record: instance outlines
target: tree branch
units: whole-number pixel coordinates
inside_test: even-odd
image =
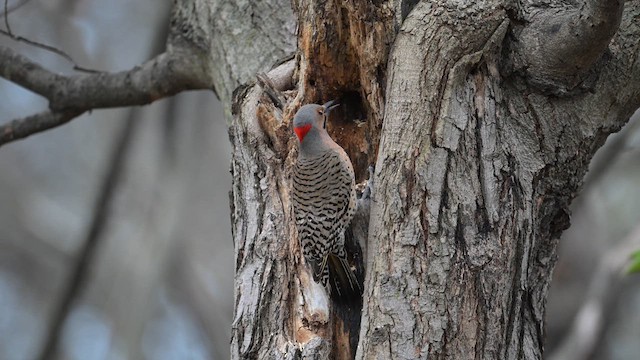
[[[572,88],[580,82],[579,76],[585,74],[604,52],[619,26],[621,21],[624,4],[624,0],[585,0],[580,8],[564,9],[553,8],[537,13],[530,19],[530,23],[519,34],[516,46],[515,61],[518,67],[524,68],[532,81],[539,84]]]
[[[54,89],[52,85],[63,81],[64,76],[52,73],[41,66],[16,52],[9,47],[0,46],[0,76],[46,98],[50,97],[51,93]]]
[[[117,107],[148,104],[161,98],[173,95],[186,90],[211,89],[211,80],[200,55],[186,49],[175,48],[159,55],[143,64],[128,71],[113,73],[97,73],[66,76],[54,73],[7,47],[0,46],[0,76],[48,99],[51,111],[45,112],[13,121],[0,127],[0,146],[7,143],[63,124],[91,109]]]
[[[83,113],[85,111],[75,110],[67,110],[69,111],[58,112],[46,111],[23,118],[14,120],[0,127],[0,146],[10,142],[25,138],[33,134],[45,131],[64,124]]]
[[[184,90],[203,89],[210,88],[210,81],[203,77],[204,69],[196,69],[194,59],[188,54],[180,54],[173,52],[166,52],[141,65],[130,70],[116,73],[102,73],[65,76],[54,73],[7,47],[0,47],[0,76],[9,80],[49,99],[51,109],[55,111],[69,108],[86,109],[116,107],[148,104],[160,98],[173,95]]]

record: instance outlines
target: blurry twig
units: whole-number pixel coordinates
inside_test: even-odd
[[[64,323],[71,311],[74,303],[80,296],[90,275],[90,266],[94,262],[97,246],[107,223],[116,188],[122,176],[126,163],[126,157],[138,123],[137,119],[139,110],[136,108],[132,109],[113,146],[111,157],[107,166],[107,172],[103,182],[100,187],[91,223],[82,246],[77,256],[77,261],[71,270],[70,278],[63,293],[61,301],[55,311],[47,332],[47,337],[39,357],[40,360],[52,359],[56,358],[57,345],[61,336]]]
[[[82,67],[77,64],[69,54],[55,47],[31,40],[14,34],[11,29],[8,17],[9,13],[17,9],[29,1],[30,0],[22,0],[24,2],[14,5],[10,10],[8,6],[8,0],[4,0],[4,8],[3,15],[6,31],[1,29],[0,28],[0,33],[16,41],[25,43],[45,50],[56,54],[62,57],[68,61],[73,65],[73,69],[77,71],[89,73],[99,73],[100,71],[95,70]]]
[[[73,69],[80,72],[91,73],[101,73],[102,71],[87,68],[79,66],[73,59],[72,57],[63,51],[52,46],[41,43],[19,36],[14,35],[11,31],[7,31],[0,29],[0,33],[16,41],[25,43],[45,50],[56,54],[62,57],[73,65]],[[8,22],[5,23],[8,25]],[[6,15],[5,20],[6,22]]]
[[[596,347],[605,323],[605,317],[612,305],[614,297],[617,293],[615,289],[619,286],[631,253],[640,247],[640,224],[621,242],[604,254],[590,283],[586,299],[577,314],[568,335],[563,340],[554,353],[550,354],[548,360],[581,360],[588,359]]]
[[[46,339],[39,355],[40,360],[56,359],[57,347],[61,337],[64,324],[70,313],[75,302],[80,296],[88,281],[90,267],[94,260],[98,246],[108,222],[111,209],[117,189],[126,168],[127,156],[138,128],[140,108],[133,108],[129,112],[125,122],[113,145],[110,159],[107,164],[105,178],[98,191],[98,196],[94,208],[93,216],[82,246],[77,256],[77,262],[71,268],[69,278],[61,299],[54,310],[54,315],[48,326],[46,334]],[[153,52],[157,54],[162,52],[166,35],[164,34],[155,45]],[[2,133],[0,130],[0,141]]]
[[[8,6],[8,0],[5,0],[5,3],[4,8],[1,13],[0,11],[0,16],[4,16],[5,18],[5,23],[6,21],[6,15],[7,15],[17,10],[32,0],[23,0],[20,2],[11,6]]]
[[[4,3],[4,9],[3,13],[5,25],[8,33],[11,34],[11,30],[8,19],[9,10],[8,9],[8,0],[5,0]]]

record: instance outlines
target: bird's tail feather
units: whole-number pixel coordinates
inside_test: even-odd
[[[329,281],[332,289],[331,291],[336,295],[338,299],[348,300],[359,299],[362,294],[362,287],[351,267],[346,259],[337,256],[333,254],[329,254],[327,258],[329,274]]]

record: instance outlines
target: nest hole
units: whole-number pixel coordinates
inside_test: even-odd
[[[366,133],[367,129],[367,121],[365,109],[362,97],[358,91],[345,91],[336,97],[340,105],[332,111],[326,128],[335,141],[343,147],[349,156],[353,164],[356,177],[356,182],[360,182],[368,178],[369,154],[368,137]]]

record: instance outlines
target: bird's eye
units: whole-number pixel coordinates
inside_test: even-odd
[[[324,112],[323,109],[318,109],[318,114],[323,115]]]

